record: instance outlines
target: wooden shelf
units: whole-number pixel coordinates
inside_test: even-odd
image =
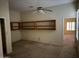
[[[20,22],[12,22],[10,23],[11,25],[11,30],[20,30]]]
[[[45,20],[47,21],[43,20],[45,21],[33,21],[21,22],[11,22],[11,30],[56,30],[56,20]]]

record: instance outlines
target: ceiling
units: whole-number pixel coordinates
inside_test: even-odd
[[[44,7],[44,8],[58,5],[69,3],[73,2],[73,0],[10,0],[10,8],[13,9],[20,11],[24,11],[35,10],[37,6],[38,7]]]

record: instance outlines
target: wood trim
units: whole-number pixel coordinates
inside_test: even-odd
[[[25,22],[29,23],[38,22],[46,22],[57,21],[55,20],[44,20],[40,21],[23,21],[23,23],[27,23]]]

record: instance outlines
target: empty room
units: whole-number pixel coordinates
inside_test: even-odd
[[[79,43],[78,39],[79,33],[79,16],[78,17],[79,11],[79,2],[76,0],[1,0],[0,5],[0,37],[0,57],[11,58],[77,58],[79,55]]]

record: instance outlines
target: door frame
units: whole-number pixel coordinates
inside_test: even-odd
[[[78,35],[77,37],[78,33],[78,18],[79,8],[77,11],[77,15],[76,19],[77,17],[76,21],[77,25],[76,26],[77,31],[76,32],[76,38],[78,42]]]
[[[5,22],[6,18],[4,17],[0,17],[0,19],[3,19],[4,25],[5,37],[5,42],[6,50],[5,48],[6,52],[5,54],[6,54],[5,56],[4,54],[3,49],[3,47],[2,36],[1,37],[2,47],[2,57],[5,57],[7,55],[7,47],[6,35],[6,31]],[[0,34],[2,35],[2,33]],[[0,22],[0,24],[1,24],[1,23]],[[2,30],[2,29],[1,28],[1,30]]]
[[[66,18],[63,18],[63,41],[64,39],[64,22]],[[76,19],[76,17],[71,17],[74,18]],[[70,16],[69,18],[71,18]],[[76,24],[74,25],[76,26]],[[74,28],[76,29],[76,27]],[[76,30],[75,31],[76,34]],[[74,37],[76,38],[76,36]],[[76,39],[74,40],[76,41]]]
[[[2,41],[3,51],[3,55],[4,57],[7,53],[7,51],[6,48],[7,50],[6,45],[6,39],[5,26],[5,22],[4,18],[0,18],[1,27],[1,31]]]
[[[76,34],[75,32],[76,40],[76,51],[78,58],[79,56],[79,51],[78,48],[79,50],[78,44],[79,46],[79,42],[78,31],[79,31],[78,26],[79,26],[78,23],[79,19],[78,16],[79,10],[78,8],[77,12],[76,16],[77,14],[76,19]]]

